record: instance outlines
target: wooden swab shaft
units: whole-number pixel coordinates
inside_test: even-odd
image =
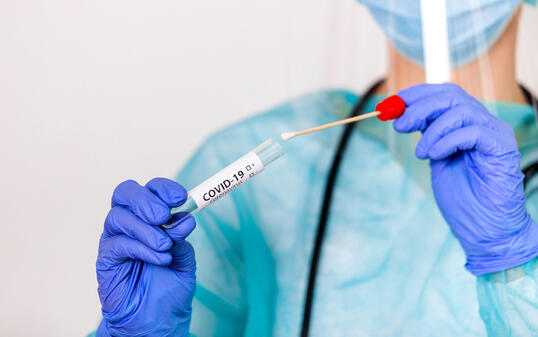
[[[377,116],[382,112],[377,111],[373,111],[375,112],[372,112],[353,117],[330,123],[296,132],[294,133],[294,137],[318,131],[336,126],[350,123]]]

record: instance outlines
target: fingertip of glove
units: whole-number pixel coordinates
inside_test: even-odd
[[[166,206],[157,204],[153,204],[151,208],[151,214],[153,218],[153,223],[156,225],[161,225],[165,223],[169,220],[170,216],[170,210],[171,209]]]
[[[170,228],[174,228],[180,225],[181,224],[188,224],[188,226],[192,226],[193,228],[196,224],[196,222],[195,217],[188,213],[179,212],[181,213],[176,213],[172,214],[169,222],[170,224]]]
[[[185,188],[180,184],[173,180],[165,178],[159,177],[160,178],[155,178],[146,184],[146,187],[156,194],[166,203],[171,207],[176,207],[184,203],[187,199],[187,192]]]
[[[182,205],[187,199],[187,192],[184,187],[178,184],[178,188],[170,191],[170,204],[172,207],[176,207]]]
[[[159,261],[160,261],[162,265],[170,265],[172,262],[172,255],[169,253],[162,253],[160,254],[159,255]]]
[[[395,119],[393,123],[393,128],[398,132],[402,133],[406,132],[406,126],[402,116],[399,118]]]
[[[159,249],[163,251],[169,250],[172,247],[173,243],[171,239],[167,237],[166,237],[159,239]]]
[[[397,96],[398,96],[407,104],[408,104],[410,100],[409,97],[409,93],[414,91],[415,90],[416,90],[415,86],[413,86],[401,90],[397,92]]]
[[[189,235],[190,235],[196,226],[196,222],[195,218],[191,215],[187,215],[183,214],[175,214],[172,218],[176,216],[179,217],[172,225],[172,227],[164,229],[165,231],[175,243],[183,240]]]
[[[433,160],[438,160],[443,158],[442,154],[438,148],[434,147],[433,147],[428,151],[427,156],[428,157]]]
[[[415,152],[415,156],[419,159],[423,160],[428,159],[428,152],[420,145],[416,147]]]

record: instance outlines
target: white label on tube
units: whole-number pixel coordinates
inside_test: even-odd
[[[229,165],[188,192],[197,205],[199,210],[204,208],[251,178],[263,170],[263,164],[257,155],[253,152],[250,152]]]

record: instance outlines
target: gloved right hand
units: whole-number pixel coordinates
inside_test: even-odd
[[[187,193],[183,187],[174,181],[163,178],[155,178],[143,187],[133,180],[126,181],[117,186],[112,196],[112,207],[106,218],[100,242],[96,267],[99,286],[98,290],[102,306],[103,319],[97,331],[97,336],[188,336],[191,314],[191,306],[195,288],[195,272],[196,268],[193,248],[185,239],[195,227],[195,219],[191,216],[180,218],[173,228],[163,230],[160,226],[168,222],[171,208],[179,206],[187,200]]]
[[[440,210],[467,255],[466,269],[477,275],[501,271],[521,265],[533,259],[538,253],[538,227],[526,209],[523,185],[524,176],[519,168],[520,156],[516,139],[510,126],[490,113],[482,103],[454,84],[421,84],[402,90],[398,94],[407,105],[405,113],[394,122],[394,128],[400,132],[422,131],[422,136],[416,148],[416,156],[421,159],[430,159],[432,188]]]

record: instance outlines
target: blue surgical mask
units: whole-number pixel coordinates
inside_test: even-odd
[[[499,37],[507,26],[522,0],[447,0],[447,16],[449,49],[453,68],[460,67],[476,59],[490,48]],[[403,56],[417,64],[422,65],[424,60],[423,51],[420,0],[357,0],[366,6],[394,46]],[[535,4],[536,0],[527,1]]]

